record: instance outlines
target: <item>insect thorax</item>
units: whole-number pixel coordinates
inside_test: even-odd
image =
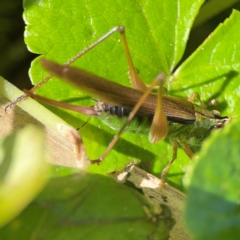
[[[196,111],[195,113],[196,119],[194,123],[190,125],[181,125],[176,133],[170,134],[169,139],[173,139],[178,141],[181,145],[181,143],[185,143],[191,146],[199,146],[202,144],[203,140],[209,136],[211,132],[215,130],[223,127],[228,121],[228,117],[222,117],[204,109],[202,109],[198,107],[196,107]]]

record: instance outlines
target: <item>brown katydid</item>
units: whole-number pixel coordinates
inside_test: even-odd
[[[164,182],[164,177],[177,156],[178,143],[183,148],[187,155],[191,158],[193,154],[190,146],[200,145],[203,140],[210,132],[213,128],[221,128],[229,121],[229,117],[222,117],[218,115],[192,103],[188,100],[162,95],[162,87],[164,78],[164,74],[159,74],[156,79],[148,89],[136,72],[130,54],[125,34],[124,27],[120,26],[113,29],[97,41],[81,52],[63,66],[57,64],[46,60],[42,60],[42,66],[52,74],[41,82],[15,102],[30,96],[44,102],[55,106],[69,109],[90,116],[102,116],[110,114],[118,118],[129,117],[123,126],[119,126],[120,130],[109,145],[104,153],[96,160],[90,161],[93,163],[99,163],[104,159],[126,127],[128,131],[134,132],[149,131],[149,141],[153,143],[161,141],[167,137],[173,147],[173,155],[171,160],[162,173],[161,177]],[[130,72],[129,76],[132,84],[132,88],[125,87],[83,70],[69,67],[70,64],[108,37],[118,30],[121,34],[124,48],[128,62]],[[34,94],[32,93],[52,77],[56,76],[78,88],[93,97],[100,100],[95,106],[87,107],[75,106],[70,104],[54,101]],[[153,87],[158,84],[159,85],[158,94],[151,93]],[[136,121],[138,126],[145,126],[143,127],[132,127]]]

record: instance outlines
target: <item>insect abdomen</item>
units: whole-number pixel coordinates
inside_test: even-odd
[[[99,116],[105,124],[112,128],[113,129],[117,130],[121,128],[127,120],[128,117],[131,111],[131,110],[118,106],[111,106],[105,103],[99,101],[95,107],[95,110],[100,113]],[[131,122],[129,123],[125,129],[125,131],[135,133],[140,133],[145,134],[143,133],[148,133],[150,129],[152,121],[152,118],[147,116],[135,115]]]

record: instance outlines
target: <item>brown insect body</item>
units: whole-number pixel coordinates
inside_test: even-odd
[[[43,64],[46,69],[61,79],[78,88],[82,91],[97,99],[101,100],[93,107],[85,108],[87,109],[92,108],[93,112],[92,116],[100,117],[107,125],[114,129],[120,129],[133,108],[139,101],[143,95],[143,91],[131,88],[112,82],[94,74],[88,72],[82,69],[78,69],[73,67],[65,67],[49,61],[44,60]],[[176,141],[181,145],[199,146],[206,137],[208,136],[212,129],[219,128],[225,125],[228,120],[228,117],[222,117],[213,113],[194,104],[185,99],[162,95],[162,108],[165,116],[168,122],[168,135],[165,137],[171,142]],[[157,95],[151,93],[146,98],[138,110],[136,114],[126,127],[125,131],[137,133],[149,133],[153,119],[157,106]],[[91,115],[91,114],[82,111],[80,112],[87,115]]]

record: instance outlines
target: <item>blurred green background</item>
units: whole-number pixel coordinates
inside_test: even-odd
[[[0,75],[21,89],[26,88],[28,89],[31,88],[31,83],[28,76],[28,71],[31,62],[37,55],[33,54],[28,51],[23,38],[25,24],[22,17],[23,12],[22,1],[20,0],[8,1],[10,0],[1,0],[0,17],[0,52],[1,50],[0,59]],[[219,13],[211,19],[202,25],[194,28],[191,33],[189,41],[182,61],[190,55],[204,40],[216,27],[220,23],[224,21],[231,13],[232,9],[236,9],[240,10],[240,1],[235,1],[235,4],[223,11]],[[208,3],[216,0],[209,0]]]

